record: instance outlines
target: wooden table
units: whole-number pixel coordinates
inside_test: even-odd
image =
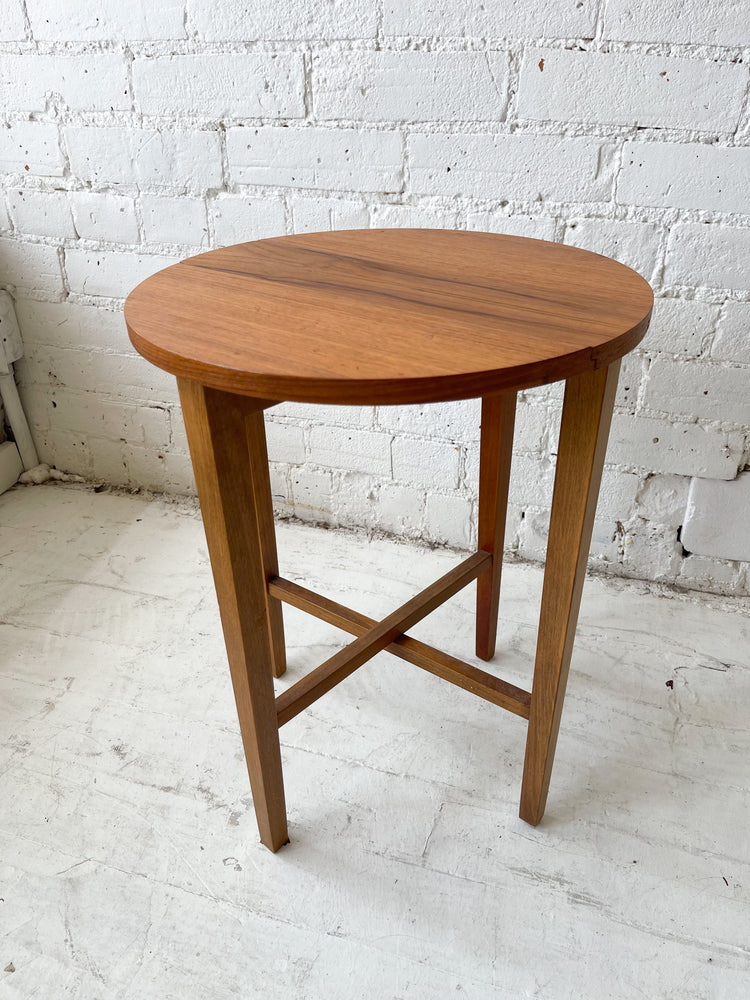
[[[324,233],[264,240],[212,251],[169,267],[140,284],[126,301],[125,316],[133,346],[152,363],[176,375],[203,517],[261,840],[274,852],[288,840],[278,729],[383,648],[529,721],[519,816],[535,826],[545,808],[621,357],[637,345],[647,330],[653,298],[647,281],[625,266],[583,250],[535,240],[464,231],[374,230]],[[478,551],[380,623],[278,576],[263,411],[281,401],[371,405],[444,401],[482,396]],[[470,582],[477,579],[476,654],[486,661],[494,656],[506,510],[517,390],[566,379],[532,692],[526,691],[406,635],[409,628]],[[286,671],[281,602],[288,602],[358,637],[276,698],[272,680]]]

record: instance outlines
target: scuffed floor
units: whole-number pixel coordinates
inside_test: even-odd
[[[0,505],[0,997],[49,1000],[216,1000],[258,997],[289,1000],[615,998],[745,1000],[750,994],[750,634],[746,605],[697,596],[657,596],[639,583],[587,581],[546,819],[534,830],[517,818],[526,723],[383,653],[281,731],[292,843],[274,857],[258,841],[200,519],[189,506],[49,484],[9,492]],[[456,563],[457,555],[282,523],[279,534],[282,573],[379,618]],[[529,686],[542,573],[535,566],[506,567],[496,670],[513,682]],[[349,639],[323,623],[286,608],[290,668],[279,689],[294,681]],[[414,634],[469,660],[472,656],[472,587],[417,626]]]

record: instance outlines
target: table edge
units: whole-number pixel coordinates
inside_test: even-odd
[[[408,379],[381,379],[377,380],[308,378],[261,374],[195,362],[157,347],[140,336],[125,319],[129,338],[135,350],[149,362],[181,379],[186,379],[226,392],[260,399],[335,405],[377,405],[423,403],[468,399],[505,391],[515,391],[558,381],[607,366],[630,352],[641,342],[648,328],[652,313],[652,308],[637,325],[598,347],[586,347],[573,352],[516,366],[472,372]]]

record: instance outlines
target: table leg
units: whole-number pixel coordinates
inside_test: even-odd
[[[619,360],[608,367],[567,379],[564,401],[551,514],[520,808],[520,817],[534,826],[540,821],[544,812],[560,722],[597,501],[620,365]]]
[[[493,555],[491,568],[477,578],[476,651],[476,655],[483,660],[490,660],[495,652],[504,540],[515,416],[516,392],[484,396],[482,400],[478,516],[478,548]]]
[[[268,482],[258,475],[254,485],[251,463],[258,460],[258,438],[262,430],[262,402],[215,390],[187,380],[177,379],[206,534],[258,826],[262,842],[274,852],[288,840],[280,749],[272,676],[272,653],[266,601],[266,581],[261,533],[271,496],[262,506],[257,503],[258,488]]]
[[[276,540],[263,410],[259,409],[248,414],[246,427],[260,543],[265,582],[279,575]],[[281,601],[273,597],[266,591],[265,595],[267,619],[272,653],[273,675],[280,678],[286,672],[286,651]]]

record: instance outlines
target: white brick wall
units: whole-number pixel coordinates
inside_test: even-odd
[[[282,200],[277,197],[251,198],[241,196],[221,194],[209,203],[209,214],[212,220],[215,241],[218,246],[230,245],[253,239],[260,239],[277,235],[284,231],[285,223],[285,208]]]
[[[19,324],[22,329],[25,348],[42,345],[49,347],[70,348],[93,352],[104,351],[115,346],[129,347],[123,324],[121,312],[93,305],[75,303],[69,300],[64,302],[39,301],[20,297],[16,302],[16,311]]]
[[[0,40],[4,41],[11,40],[23,40],[26,36],[26,29],[23,11],[20,0],[10,0],[9,3],[4,4],[2,21],[0,24]]]
[[[19,173],[26,172],[50,177],[62,176],[64,169],[64,160],[59,144],[58,130],[56,125],[32,122],[20,121],[0,129],[0,169],[6,173]]]
[[[457,445],[433,440],[415,439],[399,436],[392,442],[392,467],[395,480],[402,483],[414,483],[419,486],[445,490],[455,490],[458,485],[459,463],[459,449]]]
[[[701,222],[674,226],[670,234],[664,277],[665,283],[733,289],[744,293],[750,284],[750,228],[709,227]]]
[[[604,15],[604,37],[628,41],[660,41],[676,43],[733,46],[750,44],[750,20],[745,0],[723,0],[719,8],[700,0],[662,0],[658,4],[646,0],[608,0]]]
[[[702,144],[666,143],[626,143],[623,150],[623,166],[618,178],[617,201],[626,205],[688,208],[750,214],[750,147],[719,147]]]
[[[206,206],[205,200],[201,198],[163,196],[159,195],[143,194],[140,199],[140,206],[144,239],[149,243],[164,243],[181,244],[185,246],[208,247],[208,230]]]
[[[467,229],[472,230],[505,234],[554,241],[557,227],[556,219],[537,215],[528,215],[520,214],[508,215],[503,209],[494,211],[468,212],[466,217]]]
[[[406,4],[401,0],[385,0],[383,30],[386,35],[401,36],[491,38],[519,38],[539,36],[575,37],[593,35],[597,5],[593,0],[580,2],[536,3],[525,0],[511,0],[501,3],[456,3],[452,0],[412,0]]]
[[[705,478],[734,479],[742,459],[744,435],[742,431],[724,431],[719,428],[690,422],[679,423],[675,420],[644,417],[634,421],[628,414],[616,413],[612,423],[607,459],[615,465],[647,472],[655,469],[687,476],[693,475]]]
[[[327,198],[307,198],[299,197],[291,200],[291,213],[293,229],[296,233],[329,231],[347,229],[367,228],[370,217],[367,206],[361,202]]]
[[[312,464],[390,477],[391,472],[390,439],[388,435],[375,432],[320,425],[312,427],[309,437],[309,458]]]
[[[314,58],[312,66],[312,85],[315,113],[322,120],[354,119],[371,122],[391,122],[398,119],[421,122],[460,118],[469,121],[500,121],[505,117],[508,89],[508,57],[506,53],[462,52],[457,53],[400,51],[362,52],[355,60],[343,60],[337,50],[329,50]]]
[[[71,175],[78,181],[104,187],[111,185],[126,185],[134,189],[166,188],[172,191],[204,191],[222,185],[221,148],[218,133],[205,131],[173,131],[120,127],[114,128],[72,127],[64,129],[64,140],[70,160]]]
[[[375,39],[377,24],[377,5],[370,0],[353,0],[342,3],[330,3],[319,0],[297,0],[293,3],[287,2],[270,3],[265,0],[246,0],[242,3],[207,3],[202,0],[188,0],[188,22],[190,34],[198,39],[209,42],[238,41],[257,38],[273,40],[344,39]]]
[[[84,111],[129,111],[131,104],[125,56],[121,53],[104,53],[98,52],[83,59],[79,56],[60,53],[55,55],[27,54],[20,55],[4,54],[0,64],[0,107],[13,111],[30,112],[45,112],[48,103],[60,103],[71,110]]]
[[[737,126],[747,85],[746,67],[736,64],[719,64],[704,60],[658,56],[633,52],[598,52],[541,48],[526,50],[519,81],[518,115],[532,120],[665,128],[677,128],[732,132]]]
[[[183,25],[184,3],[179,0],[160,0],[156,3],[145,0],[130,0],[126,5],[117,0],[98,0],[94,6],[89,0],[65,0],[64,4],[51,3],[46,0],[24,0],[34,38],[40,41],[56,42],[89,40],[104,41],[118,40],[123,42],[154,39],[176,39],[184,37]]]
[[[653,224],[614,220],[575,217],[565,226],[564,243],[583,248],[615,258],[636,269],[645,277],[650,280],[661,257],[661,240],[662,234],[659,227]]]
[[[397,133],[364,132],[354,129],[269,127],[256,129],[246,128],[229,130],[226,138],[230,177],[236,184],[263,185],[345,191],[392,192],[400,190],[403,183],[403,158],[401,137]]]
[[[144,115],[204,115],[215,118],[228,117],[298,118],[304,115],[303,63],[301,53],[253,53],[232,53],[196,54],[135,59],[132,69],[136,106]]]
[[[647,382],[641,397],[644,407],[650,410],[743,426],[750,425],[750,373],[747,368],[705,363],[676,362],[668,359],[657,358],[651,363]]]
[[[3,284],[15,288],[17,292],[31,294],[48,295],[52,297],[61,297],[64,293],[59,249],[53,246],[28,242],[16,239],[0,239],[0,272]]]
[[[28,353],[17,369],[42,459],[95,479],[185,492],[194,489],[174,380],[141,360],[128,344],[121,315],[122,298],[142,278],[184,256],[233,242],[292,232],[395,226],[467,228],[557,240],[614,256],[645,274],[657,293],[652,326],[640,349],[624,364],[591,556],[606,571],[732,593],[749,591],[750,569],[741,563],[683,554],[678,538],[691,476],[732,481],[750,460],[750,108],[747,61],[750,27],[746,0],[709,4],[695,0],[514,0],[486,3],[445,0],[276,0],[165,0],[159,3],[26,0],[3,6],[0,61],[0,284],[13,291]],[[471,546],[476,538],[479,404],[469,401],[440,406],[337,408],[286,404],[269,411],[268,426],[275,503],[281,515],[388,531],[441,544]],[[524,392],[519,399],[507,545],[521,557],[543,557],[562,390],[554,385]]]
[[[30,188],[10,189],[7,195],[7,205],[14,227],[19,233],[60,239],[75,238],[76,234],[67,193],[63,191],[47,191]]]
[[[726,303],[723,315],[719,321],[715,338],[712,344],[710,353],[712,358],[721,361],[735,362],[747,365],[750,352],[748,345],[748,331],[750,327],[750,303],[730,301]]]
[[[70,291],[81,295],[107,297],[123,297],[138,283],[157,271],[176,262],[175,258],[121,251],[105,251],[78,249],[68,249],[66,253],[65,267]]]
[[[139,235],[134,198],[107,193],[96,193],[88,191],[76,191],[69,194],[77,233],[82,238],[109,242],[130,244],[139,243]]]
[[[696,358],[704,354],[714,338],[720,311],[719,305],[701,300],[681,298],[656,298],[654,305],[651,323],[643,343],[643,349],[650,353],[659,352],[681,358]],[[742,360],[738,356],[730,360]],[[728,303],[727,308],[735,304]]]
[[[521,133],[449,135],[439,134],[415,134],[409,137],[408,148],[412,188],[416,194],[452,196],[481,201],[515,200],[522,201],[602,201],[610,199],[614,173],[608,165],[604,141],[594,138],[572,138]],[[540,161],[545,163],[544,171],[539,169]]]

